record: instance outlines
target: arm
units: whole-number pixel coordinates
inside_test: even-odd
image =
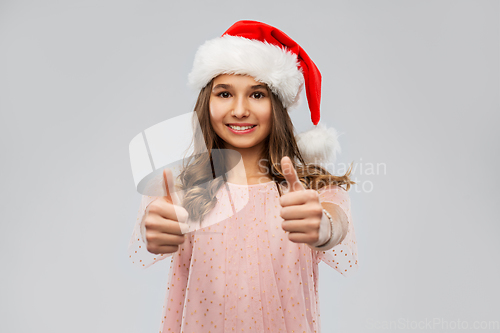
[[[323,261],[344,276],[352,275],[358,269],[358,261],[356,239],[350,211],[350,201],[348,193],[342,188],[338,186],[328,186],[319,190],[321,205],[331,214],[333,221],[333,234],[330,240],[324,245],[320,247],[310,246],[313,250],[316,259],[316,263]],[[320,234],[323,226],[323,222],[320,228]]]
[[[142,224],[148,205],[159,197],[143,195],[132,235],[128,247],[128,254],[133,264],[145,269],[158,262],[172,255],[173,254],[154,254],[147,251],[147,246],[145,242],[143,223]]]

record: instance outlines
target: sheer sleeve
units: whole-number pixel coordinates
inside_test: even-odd
[[[128,250],[129,257],[134,265],[136,265],[144,269],[149,267],[155,263],[160,261],[172,255],[172,253],[168,254],[153,254],[148,251],[141,232],[141,223],[147,208],[149,204],[159,197],[153,196],[148,196],[142,195],[142,197],[137,217],[133,231],[132,236],[129,243]]]
[[[344,239],[338,244],[332,248],[326,251],[319,251],[313,250],[313,254],[316,259],[316,263],[323,261],[328,265],[343,275],[348,276],[356,272],[358,268],[358,259],[356,239],[352,219],[350,208],[350,199],[347,191],[339,186],[334,185],[324,187],[319,190],[320,202],[328,202],[338,205],[344,212],[348,219],[348,232]]]

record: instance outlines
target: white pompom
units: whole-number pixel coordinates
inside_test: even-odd
[[[300,151],[306,163],[312,163],[316,164],[327,163],[334,163],[336,159],[336,154],[341,152],[341,148],[338,139],[338,133],[333,127],[327,128],[319,123],[309,130],[296,135],[296,141]]]

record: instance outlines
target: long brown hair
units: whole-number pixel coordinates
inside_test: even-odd
[[[186,190],[183,202],[184,207],[188,212],[192,221],[199,221],[214,208],[217,202],[216,193],[224,183],[223,177],[215,177],[215,175],[224,175],[226,171],[223,166],[225,165],[222,155],[218,154],[212,154],[212,149],[224,149],[224,142],[215,132],[210,121],[210,98],[214,80],[212,79],[200,92],[194,110],[198,119],[201,131],[195,131],[193,137],[194,153],[185,159],[182,170],[178,177],[181,189]],[[318,190],[325,186],[332,185],[345,186],[344,190],[349,190],[351,185],[356,183],[350,180],[352,164],[343,176],[336,176],[329,173],[326,169],[314,164],[306,164],[300,152],[295,139],[295,130],[287,110],[276,95],[267,87],[268,94],[271,98],[272,112],[272,121],[270,135],[265,139],[263,152],[258,166],[268,171],[276,185],[280,196],[282,195],[280,185],[286,186],[286,181],[281,168],[281,160],[285,155],[290,158],[296,170],[300,181],[308,189]],[[193,125],[196,118],[193,115]]]

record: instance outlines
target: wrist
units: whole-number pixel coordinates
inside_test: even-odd
[[[328,231],[328,236],[327,240],[321,243],[322,244],[317,246],[319,247],[322,247],[329,243],[333,236],[334,226],[333,219],[329,212],[325,209],[323,209],[323,215],[322,219],[325,219],[328,224],[327,225],[329,226]]]
[[[320,224],[319,236],[317,241],[314,243],[309,245],[316,247],[320,247],[328,243],[332,237],[333,227],[333,220],[331,216],[327,210],[323,209],[323,212]]]
[[[342,220],[344,217],[343,215],[339,215],[341,208],[339,207],[334,207],[333,211],[336,214],[332,216],[332,220],[330,222],[326,213],[330,213],[327,211],[323,214],[325,219],[329,220],[331,228],[330,239],[325,243],[319,246],[309,245],[312,249],[319,251],[325,251],[329,250],[339,244],[343,240],[345,232]]]

